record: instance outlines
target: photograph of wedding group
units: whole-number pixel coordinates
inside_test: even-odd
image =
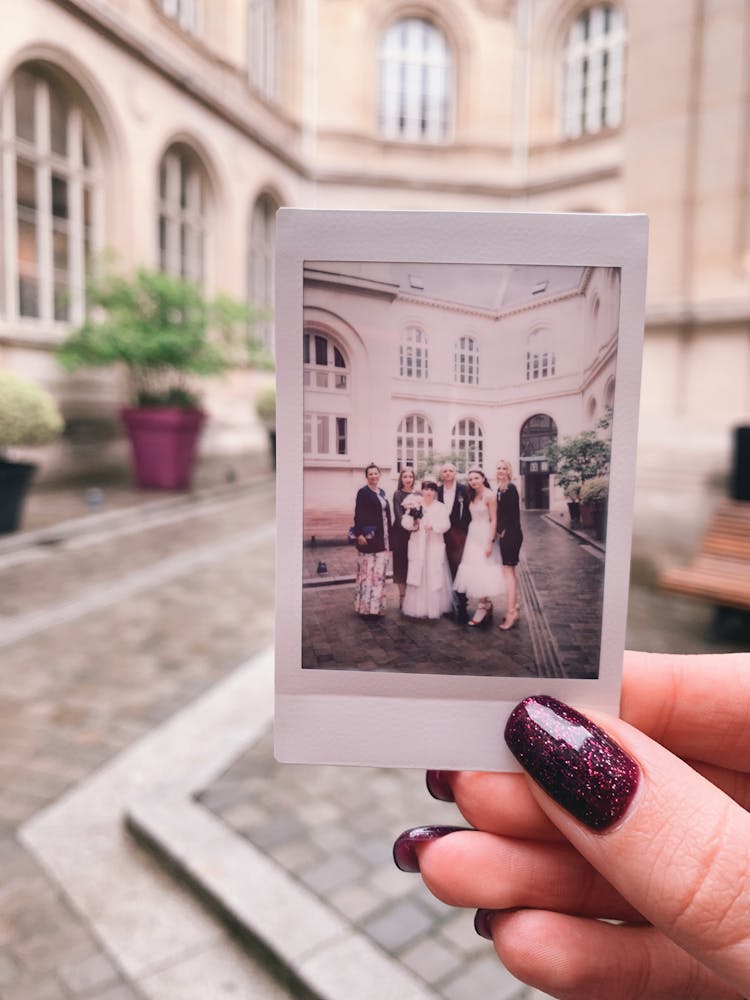
[[[505,677],[597,678],[601,643],[607,507],[620,314],[620,270],[609,266],[325,261],[305,261],[303,289],[303,513],[302,668]]]

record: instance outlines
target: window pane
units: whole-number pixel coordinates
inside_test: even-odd
[[[33,75],[23,70],[18,70],[14,76],[15,116],[15,133],[17,137],[31,143],[35,142],[35,101],[36,79]]]
[[[53,86],[49,86],[50,119],[50,146],[53,153],[67,157],[68,152],[67,141],[68,104],[59,90]]]
[[[328,357],[328,343],[326,338],[319,336],[315,336],[315,363],[318,365],[327,365]]]
[[[16,180],[17,202],[20,207],[34,211],[36,210],[36,173],[33,166],[18,159],[16,167]]]
[[[318,454],[330,454],[329,433],[329,421],[328,417],[322,416],[317,417],[317,450]]]
[[[68,205],[68,184],[65,178],[53,173],[51,183],[52,211],[53,216],[57,219],[68,219],[69,206]]]

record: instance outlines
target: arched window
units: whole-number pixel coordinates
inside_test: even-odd
[[[530,381],[555,375],[556,371],[556,358],[551,334],[546,330],[539,330],[532,333],[528,339],[526,357],[526,379]]]
[[[262,194],[254,204],[250,221],[248,270],[248,296],[252,304],[262,310],[266,315],[255,323],[252,331],[253,335],[264,342],[269,349],[273,349],[273,322],[270,316],[274,303],[275,218],[278,206],[268,194]]]
[[[524,422],[520,434],[520,458],[525,459],[537,459],[546,460],[546,450],[549,445],[556,443],[558,434],[557,426],[553,418],[545,414],[536,414]]]
[[[334,392],[347,390],[349,386],[349,370],[343,353],[331,338],[316,329],[305,329],[303,336],[303,385],[308,388]]]
[[[614,406],[615,392],[615,379],[613,375],[608,380],[605,386],[604,395],[604,406],[606,411]]]
[[[162,270],[177,276],[202,283],[205,271],[205,219],[207,195],[207,185],[203,168],[196,154],[186,145],[177,143],[171,146],[164,155],[159,166],[159,207],[158,230],[159,265]]]
[[[265,98],[276,98],[278,90],[277,67],[277,0],[249,0],[247,7],[248,13],[248,71],[250,82]]]
[[[185,31],[196,34],[200,31],[201,13],[201,5],[200,0],[159,0],[159,5],[165,14],[177,23]]]
[[[473,467],[483,468],[484,457],[483,432],[478,422],[472,419],[466,418],[460,420],[454,425],[451,435],[451,449],[454,454],[459,457],[457,464],[459,472],[464,473]]]
[[[41,64],[27,64],[15,72],[5,92],[3,107],[3,158],[4,274],[4,315],[11,320],[22,318],[80,323],[84,316],[86,264],[96,241],[101,190],[101,168],[94,130],[94,120],[74,84],[56,70]]]
[[[617,127],[622,119],[625,30],[623,12],[616,6],[609,4],[598,4],[588,8],[575,20],[568,34],[564,57],[563,134],[569,138],[597,132],[606,127]]]
[[[479,359],[478,346],[476,340],[470,336],[463,336],[457,341],[454,352],[454,380],[462,384],[477,385],[479,381]]]
[[[402,332],[400,347],[400,365],[399,370],[401,377],[419,379],[428,379],[428,353],[427,336],[419,327],[411,325]]]
[[[414,413],[403,418],[398,428],[396,445],[397,457],[397,471],[401,471],[404,466],[411,466],[416,469],[423,465],[433,450],[433,433],[430,421],[425,417]]]
[[[451,125],[453,90],[453,71],[451,53],[443,33],[429,21],[414,16],[397,21],[388,28],[381,41],[379,55],[380,92],[379,97],[379,127],[381,134],[387,138],[418,142],[443,142],[448,138]]]

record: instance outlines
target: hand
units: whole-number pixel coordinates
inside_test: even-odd
[[[545,710],[557,737],[570,727],[568,710],[529,699],[514,711],[506,731],[509,744],[537,782],[523,775],[431,772],[427,779],[440,798],[454,797],[463,815],[477,830],[425,829],[416,837],[401,835],[394,856],[412,857],[432,893],[452,905],[478,907],[477,930],[492,937],[499,956],[514,975],[563,1000],[733,1000],[750,995],[750,786],[750,655],[676,657],[627,653],[623,679],[622,720],[596,714],[598,727],[579,717],[562,759],[558,756],[565,743],[545,735]],[[618,925],[601,922],[601,918],[625,921]]]
[[[360,546],[364,547],[368,544],[366,539],[364,535],[361,534],[357,536],[357,541]]]
[[[494,539],[489,542],[489,543],[485,551],[485,555],[487,558],[491,557],[493,551],[494,543]]]

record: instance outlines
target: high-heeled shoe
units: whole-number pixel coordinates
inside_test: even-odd
[[[480,601],[471,619],[468,623],[468,627],[485,628],[491,623],[493,615],[493,606],[491,602]]]
[[[503,631],[507,631],[514,627],[518,623],[519,617],[519,611],[514,608],[513,610],[509,610],[506,614],[504,621],[500,624],[499,629]]]

